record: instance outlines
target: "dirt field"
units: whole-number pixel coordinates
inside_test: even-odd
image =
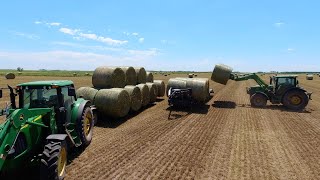
[[[184,112],[173,112],[172,119],[168,119],[167,99],[162,100],[137,114],[115,122],[105,118],[95,127],[93,141],[83,152],[71,158],[67,168],[66,179],[194,179],[320,179],[320,89],[320,78],[316,77],[311,81],[305,80],[305,76],[301,75],[299,84],[307,90],[313,92],[312,99],[304,112],[291,112],[281,106],[268,104],[267,108],[259,109],[250,107],[249,97],[246,93],[246,87],[255,84],[252,80],[240,82],[231,81],[225,86],[210,81],[210,85],[214,90],[214,96],[205,106],[196,108],[192,114]],[[91,77],[72,77],[66,78],[44,77],[19,77],[14,80],[1,80],[0,86],[2,87],[9,83],[13,86],[17,83],[32,80],[59,79],[72,79],[77,87],[84,86],[91,86]],[[166,77],[155,74],[155,79],[163,79],[167,80],[175,75]],[[4,102],[8,99],[3,98],[0,105],[4,108]],[[209,74],[203,74],[199,77],[210,77]]]

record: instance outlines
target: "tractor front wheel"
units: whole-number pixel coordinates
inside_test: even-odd
[[[90,107],[89,106],[85,106],[85,108],[84,108],[80,118],[78,118],[77,125],[77,130],[81,140],[83,146],[87,146],[91,143],[92,139],[94,123],[95,119],[94,120],[94,115]]]
[[[264,95],[260,93],[257,93],[253,94],[250,98],[251,106],[253,107],[257,107],[262,108],[260,107],[265,107],[267,103],[267,97]]]
[[[308,103],[308,97],[305,92],[304,92],[300,90],[291,90],[284,95],[283,100],[283,105],[290,109],[295,110],[301,110],[305,108],[305,107]]]
[[[50,141],[45,145],[44,150],[42,154],[40,169],[40,179],[43,180],[62,180],[64,179],[67,162],[67,146],[65,141],[56,142],[54,141]]]

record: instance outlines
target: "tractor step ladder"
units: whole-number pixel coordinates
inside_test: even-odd
[[[78,139],[78,135],[75,129],[75,124],[73,123],[68,123],[66,126],[66,131],[69,136],[71,140],[75,145],[77,147],[79,147],[82,143],[80,139],[79,137]]]

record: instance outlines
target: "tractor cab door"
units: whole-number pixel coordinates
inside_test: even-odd
[[[70,89],[74,88],[70,86],[63,86],[65,87],[60,87],[58,90],[58,94],[57,94],[59,101],[59,106],[56,118],[57,120],[58,131],[61,133],[64,133],[65,131],[65,124],[69,123],[71,120],[71,116],[72,104],[73,104],[75,100],[75,96],[71,93],[70,94]]]

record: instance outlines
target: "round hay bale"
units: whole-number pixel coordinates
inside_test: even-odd
[[[168,90],[171,88],[176,88],[183,89],[187,88],[187,85],[185,80],[172,78],[170,79],[169,79],[166,90],[167,97],[168,95]]]
[[[15,79],[15,74],[13,73],[7,73],[5,76],[6,79]]]
[[[21,75],[22,73],[23,72],[18,72],[18,75]]]
[[[192,90],[192,95],[194,99],[200,102],[206,102],[208,99],[210,95],[209,83],[209,79],[207,78],[182,78],[178,77],[175,79],[181,80],[186,82],[186,88],[191,88]]]
[[[194,74],[195,77],[197,77],[197,74]]]
[[[153,83],[146,83],[146,84],[148,87],[149,88],[150,102],[151,103],[155,102],[157,99],[158,93],[157,86]]]
[[[231,67],[221,64],[217,64],[214,69],[211,76],[211,80],[216,81],[214,82],[220,83],[226,85],[228,80],[229,80],[230,74],[231,76],[232,69]]]
[[[81,97],[87,100],[90,100],[93,104],[94,102],[94,100],[96,95],[98,91],[98,90],[91,87],[81,87],[76,90],[77,98],[80,98]]]
[[[118,118],[126,116],[129,112],[131,103],[127,100],[131,98],[130,97],[128,92],[122,88],[113,88],[109,89],[102,89],[98,91],[95,98],[94,103],[99,111],[106,115],[116,118]]]
[[[157,86],[158,92],[158,97],[163,97],[165,94],[165,89],[166,91],[165,86],[165,85],[164,81],[160,80],[154,80],[154,84]]]
[[[93,74],[92,79],[92,83],[94,87],[99,88],[123,88],[125,85],[125,75],[124,71],[120,68],[116,67],[112,67],[103,66],[96,68]]]
[[[87,76],[91,75],[89,73],[85,73],[86,77]]]
[[[140,90],[141,91],[142,105],[143,106],[145,106],[149,104],[150,100],[150,95],[148,86],[145,84],[140,84],[136,85]]]
[[[136,85],[137,83],[137,75],[135,69],[132,67],[122,67],[120,68],[124,71],[125,75],[125,84],[128,85]]]
[[[152,72],[147,72],[146,75],[146,82],[150,82],[153,83],[154,82],[154,78]]]
[[[188,74],[188,78],[193,78],[194,75],[192,74]]]
[[[145,69],[142,67],[138,67],[140,68],[135,68],[135,69],[137,76],[137,84],[141,84],[146,83],[146,75],[147,77]]]
[[[139,87],[130,85],[126,86],[124,88],[129,94],[130,98],[131,106],[130,106],[132,111],[137,111],[141,108],[142,104],[142,95],[140,90]]]
[[[307,75],[306,78],[308,80],[313,80],[313,75],[311,74],[309,75]]]

